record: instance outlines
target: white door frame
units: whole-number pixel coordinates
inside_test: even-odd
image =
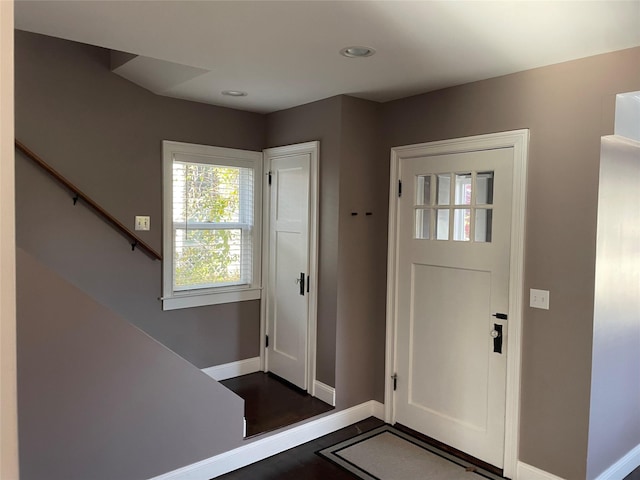
[[[267,149],[264,151],[281,156],[305,154],[310,154],[309,173],[310,177],[309,190],[309,270],[308,274],[310,284],[308,300],[309,306],[307,345],[307,392],[315,397],[316,363],[317,313],[318,254],[318,236],[319,176],[319,141],[309,142]],[[267,371],[268,367],[266,357],[267,305],[269,282],[269,261],[270,203],[271,191],[268,183],[269,169],[269,158],[264,154],[263,163],[264,180],[263,195],[263,207],[262,282],[262,295],[260,321],[260,367],[261,371]]]
[[[391,149],[391,158],[388,239],[387,289],[385,383],[385,422],[394,423],[395,411],[392,375],[396,372],[396,348],[397,314],[396,296],[397,282],[397,258],[398,188],[400,160],[406,158],[456,153],[461,153],[500,148],[513,148],[513,198],[511,222],[511,234],[509,300],[507,349],[508,353],[507,364],[505,428],[504,476],[515,479],[519,447],[519,427],[521,360],[522,320],[524,277],[523,273],[524,261],[524,239],[526,196],[526,184],[529,129],[511,131],[397,147]]]

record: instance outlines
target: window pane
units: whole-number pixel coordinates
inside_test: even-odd
[[[447,173],[448,174],[438,174],[437,179],[437,205],[450,205],[450,191],[451,175]]]
[[[437,209],[436,229],[436,233],[435,237],[439,240],[449,240],[449,209]]]
[[[472,181],[472,177],[471,173],[463,173],[455,175],[455,205],[470,205],[471,203]]]
[[[174,274],[174,287],[177,291],[192,288],[203,288],[221,284],[230,284],[249,283],[249,279],[243,278],[241,245],[242,245],[242,229],[197,230],[175,229]]]
[[[243,215],[241,201],[243,188],[253,188],[252,169],[196,163],[174,162],[173,169],[173,222],[204,223],[236,223],[240,222],[249,223],[246,219],[240,219]],[[254,208],[247,208],[247,212],[252,212]]]
[[[478,172],[476,178],[476,204],[481,205],[488,205],[493,204],[493,192],[494,176],[494,172]]]
[[[417,176],[416,197],[416,205],[431,205],[431,175],[427,175],[423,176]]]
[[[474,238],[476,242],[491,242],[492,238],[492,209],[476,209],[475,216],[475,231]]]
[[[453,239],[456,241],[470,241],[470,227],[471,209],[455,209],[454,214],[454,230]]]
[[[416,210],[415,221],[415,238],[420,239],[430,239],[430,225],[431,209],[420,209]]]

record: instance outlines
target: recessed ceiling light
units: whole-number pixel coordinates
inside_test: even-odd
[[[340,54],[346,57],[354,58],[361,57],[367,57],[371,56],[375,54],[375,49],[370,47],[362,46],[349,46],[351,47],[346,47],[340,50]]]
[[[221,95],[236,97],[241,97],[246,96],[249,94],[247,92],[234,90],[226,90],[221,92],[223,94]]]

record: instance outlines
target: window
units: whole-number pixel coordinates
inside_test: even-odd
[[[479,243],[488,243],[492,241],[493,195],[494,171],[481,172],[445,173],[418,175],[416,179],[415,222],[415,238],[420,239],[466,241],[473,241]]]
[[[163,216],[163,310],[256,299],[260,297],[260,223],[261,175],[262,153],[166,141],[163,144],[163,181],[164,185]]]

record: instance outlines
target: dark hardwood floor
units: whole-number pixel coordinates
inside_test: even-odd
[[[258,372],[220,382],[245,400],[245,414],[247,422],[247,436],[253,436],[280,428],[331,410],[331,406],[326,404],[273,375]],[[358,478],[315,453],[320,450],[383,425],[383,421],[370,416],[370,418],[279,454],[217,478],[228,480],[326,480],[352,480]],[[640,480],[640,467],[639,467],[623,480]],[[411,435],[417,433],[407,429]],[[401,430],[407,427],[398,426]],[[418,438],[425,439],[418,434]]]
[[[217,478],[227,480],[335,480],[351,480],[359,478],[315,453],[320,450],[385,424],[380,420],[370,416],[370,418],[274,456]]]
[[[333,409],[333,407],[315,398],[298,388],[272,374],[257,372],[220,382],[245,400],[245,416],[247,424],[247,437],[275,430],[329,411]]]

